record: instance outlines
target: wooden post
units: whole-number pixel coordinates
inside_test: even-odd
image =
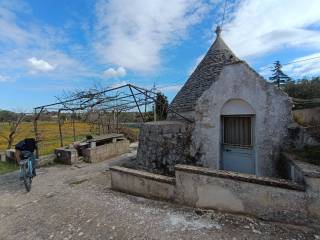
[[[63,147],[63,139],[61,126],[60,115],[60,110],[58,110],[58,122],[59,128],[60,142],[60,146]]]
[[[73,137],[74,143],[76,141],[76,137],[75,126],[75,112],[73,109],[72,114],[72,119],[73,133]]]
[[[119,133],[119,112],[117,108],[116,111],[116,133]]]
[[[38,143],[38,134],[37,119],[38,116],[37,115],[37,111],[35,108],[34,111],[34,116],[35,116],[33,124],[34,124],[34,129],[36,144],[36,158],[40,157],[39,156],[39,151],[38,146],[39,148]]]

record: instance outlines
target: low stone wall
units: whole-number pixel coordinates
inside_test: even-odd
[[[301,184],[291,181],[269,178],[257,177],[253,175],[242,174],[224,171],[186,165],[176,165],[175,170],[175,178],[168,177],[143,171],[120,167],[111,167],[111,188],[124,192],[149,198],[155,198],[174,201],[178,203],[198,208],[215,209],[223,211],[255,216],[263,219],[298,224],[310,224],[320,228],[319,224],[320,220],[320,178],[316,175],[309,176],[303,175],[304,181],[299,181]]]
[[[130,144],[128,140],[124,138],[120,138],[122,139],[114,139],[114,141],[110,143],[104,144],[100,146],[91,146],[93,147],[83,149],[83,154],[85,161],[91,163],[100,162],[105,160],[116,155],[122,154],[128,152],[129,150],[129,144]]]
[[[5,152],[5,158],[7,162],[11,162],[14,163],[16,162],[15,153],[15,149],[7,149]]]
[[[297,223],[308,223],[308,212],[306,207],[307,203],[305,199],[305,193],[302,187],[299,185],[285,181],[278,181],[273,179],[261,178],[254,176],[214,170],[205,169],[197,167],[177,165],[176,168],[176,201],[191,206],[196,207],[213,209],[251,215],[261,218],[269,220]]]
[[[320,145],[320,138],[319,134],[320,132],[320,128],[319,126],[309,127],[305,127],[301,126],[296,123],[292,124],[288,127],[288,129],[291,144],[297,148],[297,149],[301,149],[306,146],[315,146]]]
[[[149,198],[153,198],[167,200],[174,200],[174,183],[175,179],[173,178],[160,175],[137,170],[116,166],[114,167],[110,167],[111,175],[111,187],[116,190],[124,192]]]
[[[302,124],[307,125],[319,125],[320,123],[320,107],[314,107],[316,108],[311,108],[295,110],[293,111],[293,115],[296,120],[297,121]]]
[[[292,180],[300,183],[305,184],[306,188],[307,208],[310,216],[313,222],[318,226],[320,222],[320,166],[318,166],[297,160],[296,156],[292,154],[288,153],[283,153],[283,157],[285,158],[286,168],[286,173],[288,178]]]

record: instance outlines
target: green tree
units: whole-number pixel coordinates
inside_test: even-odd
[[[160,93],[157,93],[156,102],[156,110],[157,120],[165,120],[167,118],[168,108],[168,102],[167,98],[164,94]]]
[[[272,71],[273,73],[273,75],[269,78],[272,82],[272,83],[276,85],[280,88],[280,86],[286,83],[291,81],[290,77],[289,77],[285,74],[283,72],[281,69],[282,69],[282,66],[279,61],[277,61],[274,63],[274,67]]]

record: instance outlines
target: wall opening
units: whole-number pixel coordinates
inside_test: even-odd
[[[239,99],[232,99],[225,103],[221,110],[221,140],[220,169],[251,174],[256,174],[255,167],[254,142],[254,121],[255,111],[246,101]]]

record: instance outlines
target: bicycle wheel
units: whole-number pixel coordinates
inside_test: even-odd
[[[31,189],[31,186],[32,180],[28,173],[28,171],[26,167],[27,163],[23,165],[24,184],[27,191],[28,193]]]

